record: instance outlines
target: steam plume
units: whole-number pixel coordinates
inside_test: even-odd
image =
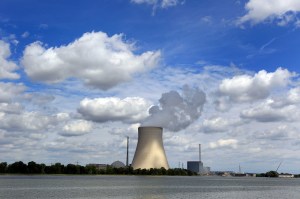
[[[203,106],[206,101],[206,97],[205,93],[197,88],[190,88],[189,86],[185,85],[182,90],[181,96],[177,91],[172,91],[165,93],[163,93],[159,101],[159,106],[152,106],[149,110],[149,117],[145,119],[141,126],[159,126],[168,129],[172,131],[179,131],[187,127],[201,116],[201,111],[202,113]]]

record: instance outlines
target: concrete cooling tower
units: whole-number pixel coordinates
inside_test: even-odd
[[[139,169],[139,168],[143,169],[158,168],[164,167],[165,169],[169,169],[169,167],[165,152],[163,145],[162,135],[163,129],[164,128],[158,127],[139,127],[138,130],[138,141],[135,153],[132,164],[133,169]]]

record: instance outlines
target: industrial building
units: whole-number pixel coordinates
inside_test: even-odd
[[[188,170],[198,173],[198,174],[203,172],[204,168],[203,167],[203,163],[200,161],[187,161],[187,170]]]
[[[123,162],[119,161],[116,161],[112,163],[111,166],[115,168],[121,168],[125,167],[125,164]]]
[[[162,134],[163,132],[163,128],[159,127],[139,127],[138,130],[138,141],[136,149],[132,163],[132,167],[135,169],[142,169],[159,168],[164,167],[165,169],[169,169],[169,166],[165,152],[163,144]]]
[[[209,174],[210,172],[210,167],[205,167],[203,166],[203,162],[201,160],[201,144],[199,144],[199,161],[187,161],[187,170],[189,170],[197,173],[201,175]]]

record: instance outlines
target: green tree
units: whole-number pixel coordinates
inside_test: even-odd
[[[6,173],[7,171],[7,162],[1,162],[0,165],[0,173]]]
[[[87,164],[86,169],[87,174],[97,174],[97,170],[96,166],[92,165],[88,165]]]
[[[45,170],[46,166],[43,162],[41,165],[40,163],[41,174],[45,174],[46,173]]]
[[[113,167],[112,167],[109,165],[107,165],[106,169],[106,173],[104,174],[114,174],[114,172]]]
[[[28,173],[31,174],[40,174],[42,173],[41,169],[41,165],[37,164],[33,161],[29,162],[28,163],[28,167],[27,165],[28,171]]]
[[[265,176],[268,177],[278,177],[279,176],[278,172],[274,171],[270,171],[266,172]]]
[[[53,166],[52,164],[54,172],[56,174],[63,174],[64,172],[64,165],[63,165],[60,163],[55,163]]]
[[[8,166],[8,172],[11,173],[18,173],[27,174],[28,172],[27,165],[25,164],[21,161],[17,162],[16,162]]]

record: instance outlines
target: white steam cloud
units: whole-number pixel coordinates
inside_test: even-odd
[[[165,93],[163,93],[159,101],[159,106],[152,106],[149,110],[150,115],[142,124],[142,126],[159,126],[176,132],[181,130],[187,127],[201,116],[204,104],[206,101],[206,97],[205,93],[197,88],[191,88],[188,86],[184,86],[182,90],[181,96],[177,91],[172,91]]]

